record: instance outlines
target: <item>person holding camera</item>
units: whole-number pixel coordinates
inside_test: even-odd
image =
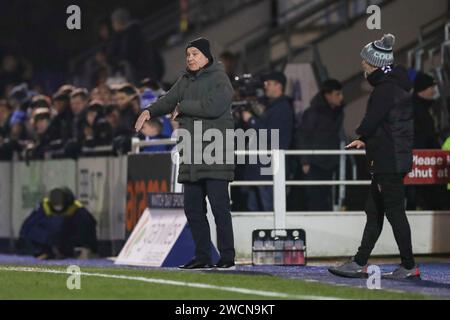
[[[290,148],[292,143],[294,126],[294,109],[288,97],[284,94],[287,80],[285,75],[281,72],[272,72],[264,78],[264,88],[265,96],[262,102],[267,107],[259,117],[248,110],[241,111],[241,120],[245,123],[248,128],[252,128],[257,130],[266,129],[268,136],[268,150],[272,149],[276,146],[271,140],[271,134],[272,130],[279,130],[279,140],[278,149],[282,150],[286,150]],[[247,206],[249,211],[273,211],[273,187],[260,186],[258,187],[253,187],[247,190]],[[262,177],[260,173],[261,165],[247,165],[245,169],[245,177],[249,180],[267,179],[266,177]]]
[[[172,113],[172,119],[178,119],[180,129],[189,133],[189,136],[183,135],[179,142],[181,161],[179,171],[178,182],[184,184],[184,209],[195,244],[195,257],[189,262],[179,268],[186,269],[203,269],[212,267],[210,227],[206,215],[207,211],[206,197],[208,197],[216,223],[218,247],[220,254],[220,259],[214,267],[221,269],[227,269],[234,268],[235,253],[230,201],[228,188],[229,184],[234,178],[234,164],[228,164],[226,155],[230,151],[232,159],[234,155],[234,148],[227,148],[226,140],[220,144],[216,139],[214,144],[223,147],[222,159],[217,159],[211,164],[207,164],[204,156],[207,143],[203,142],[203,136],[207,129],[219,130],[223,139],[225,139],[227,130],[234,130],[234,123],[231,113],[231,106],[233,94],[233,88],[222,64],[215,61],[210,51],[210,45],[208,39],[200,38],[189,43],[186,48],[186,57],[187,69],[165,96],[162,97],[142,112],[137,121],[135,127],[136,131],[140,132],[147,121]]]

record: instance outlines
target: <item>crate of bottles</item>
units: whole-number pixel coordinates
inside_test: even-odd
[[[307,264],[306,247],[306,235],[304,230],[300,229],[290,229],[286,230],[254,230],[252,234],[252,265],[266,265],[289,266],[303,266]]]

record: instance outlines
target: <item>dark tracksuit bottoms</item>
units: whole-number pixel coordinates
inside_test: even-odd
[[[211,242],[210,229],[206,214],[207,214],[206,196],[208,197],[216,224],[218,248],[222,260],[227,261],[234,261],[235,257],[233,227],[232,229],[231,208],[228,186],[230,182],[223,180],[204,179],[191,183],[184,183],[184,206],[185,212],[194,241],[196,249],[195,254],[195,258],[199,261],[206,263],[211,263]]]
[[[383,229],[384,216],[386,216],[392,227],[395,239],[399,249],[401,258],[402,265],[409,270],[416,267],[412,250],[411,235],[411,231],[405,210],[405,193],[403,181],[404,174],[373,174],[372,178],[372,182],[366,208],[367,221],[363,235],[362,242],[355,257],[355,262],[362,266],[366,265],[373,249]]]

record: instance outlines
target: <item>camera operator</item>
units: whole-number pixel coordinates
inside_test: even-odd
[[[264,78],[264,86],[265,96],[262,102],[266,107],[263,113],[259,117],[248,109],[241,112],[241,118],[248,128],[253,128],[257,130],[264,129],[268,130],[268,150],[272,149],[271,136],[271,130],[275,129],[279,131],[279,149],[284,150],[289,149],[293,138],[294,122],[294,111],[291,103],[288,97],[284,94],[287,80],[284,74],[280,72],[272,72]],[[273,187],[261,186],[259,187],[254,187],[248,190],[247,199],[247,206],[250,211],[273,211]],[[245,177],[249,180],[265,179],[260,174],[261,165],[247,165],[245,169]]]

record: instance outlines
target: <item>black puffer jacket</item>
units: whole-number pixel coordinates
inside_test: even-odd
[[[412,104],[410,92],[411,86],[408,78],[406,69],[397,65],[391,72],[386,74],[380,69],[371,74],[367,79],[374,89],[369,99],[367,109],[365,116],[356,132],[366,144],[366,151],[369,168],[372,173],[408,173],[412,167],[412,151],[414,135],[414,125]]]

